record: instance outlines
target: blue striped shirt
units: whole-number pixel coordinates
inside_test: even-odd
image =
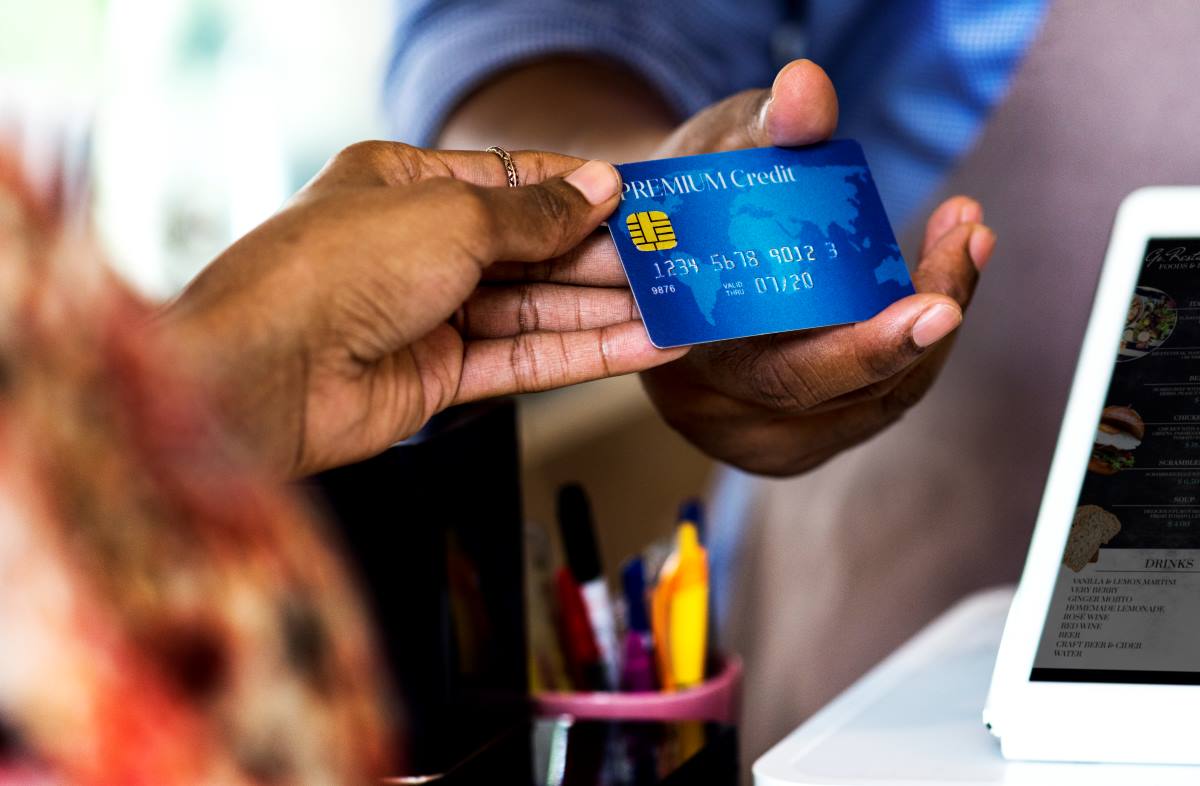
[[[777,68],[795,57],[809,57],[826,68],[839,92],[841,115],[838,133],[862,142],[892,220],[902,227],[973,142],[990,110],[998,103],[1038,29],[1047,0],[731,0],[400,0],[395,49],[387,81],[387,110],[397,138],[428,145],[455,104],[491,75],[522,62],[561,54],[592,55],[622,63],[653,85],[682,117],[741,89],[770,85]]]

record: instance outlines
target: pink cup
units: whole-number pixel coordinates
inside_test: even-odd
[[[539,715],[568,715],[581,719],[670,721],[675,720],[697,720],[736,724],[739,715],[743,662],[737,654],[725,657],[717,674],[696,687],[672,692],[580,692],[576,693],[546,692],[534,696],[535,711]]]

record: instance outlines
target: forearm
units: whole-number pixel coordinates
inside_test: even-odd
[[[501,74],[468,96],[449,116],[437,141],[440,148],[479,149],[493,144],[512,149],[543,149],[618,162],[637,160],[650,156],[678,122],[658,92],[633,73],[615,64],[579,58],[560,58],[525,65]]]

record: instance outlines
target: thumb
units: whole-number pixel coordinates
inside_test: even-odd
[[[809,60],[796,60],[784,67],[778,74],[771,88],[747,90],[732,96],[705,109],[679,127],[664,143],[660,151],[668,155],[683,155],[775,145],[788,146],[811,144],[828,138],[836,127],[838,110],[836,93],[825,71]]]
[[[594,159],[561,177],[548,179],[540,183],[512,188],[469,187],[484,209],[463,228],[483,245],[477,257],[485,265],[495,261],[541,261],[562,255],[583,241],[617,207],[621,185],[620,175],[611,164]]]
[[[812,61],[803,59],[793,61],[780,70],[775,79],[758,119],[762,135],[767,141],[761,143],[785,146],[795,146],[811,144],[830,138],[836,128],[838,117],[838,104],[836,92],[831,81],[823,69]]]

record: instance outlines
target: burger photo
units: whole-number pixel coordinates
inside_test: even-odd
[[[1145,425],[1140,415],[1130,407],[1122,406],[1108,406],[1102,412],[1088,468],[1091,472],[1102,475],[1111,475],[1134,465],[1133,451],[1141,444],[1145,433]]]

